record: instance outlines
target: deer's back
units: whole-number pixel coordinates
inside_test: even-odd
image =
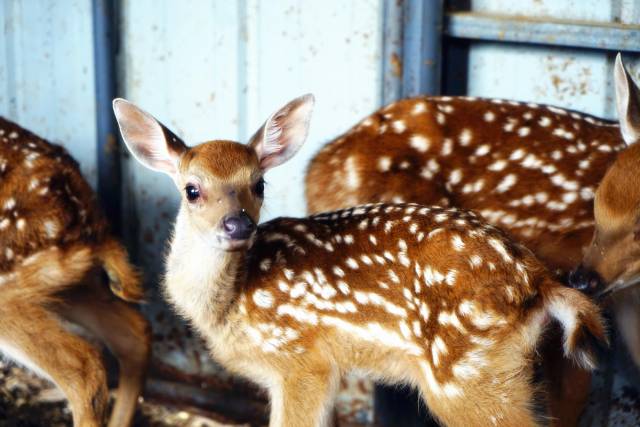
[[[107,232],[107,225],[98,207],[95,194],[80,172],[78,165],[63,147],[50,143],[0,116],[0,248],[0,272],[10,271],[24,259],[43,250],[53,247],[63,248],[76,243],[94,244],[103,240]]]
[[[418,355],[447,343],[438,360],[451,365],[474,348],[488,348],[492,342],[500,342],[520,327],[531,314],[530,309],[539,304],[539,285],[547,273],[529,251],[511,241],[499,230],[486,224],[471,212],[450,208],[428,207],[412,204],[376,204],[316,215],[305,219],[280,218],[261,225],[248,257],[240,310],[250,318],[250,335],[263,350],[293,353],[309,347],[309,342],[322,341],[327,330],[346,335],[351,340],[381,340],[381,349],[397,348]]]
[[[592,202],[595,189],[615,155],[623,146],[617,125],[593,117],[553,107],[507,101],[449,97],[409,99],[397,102],[373,114],[321,150],[310,165],[306,183],[309,211],[314,212],[376,201],[405,201],[426,204],[446,204],[476,210],[488,221],[505,229],[526,245],[551,266],[565,266],[567,258],[579,258],[581,247],[588,243],[593,228]],[[563,246],[562,254],[554,251],[558,246]]]

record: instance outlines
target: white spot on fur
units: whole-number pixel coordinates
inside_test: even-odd
[[[346,179],[346,183],[349,188],[354,189],[359,188],[360,184],[360,177],[356,168],[355,161],[354,157],[350,157],[345,161]]]
[[[14,198],[12,197],[10,197],[10,198],[6,200],[3,206],[5,210],[9,210],[13,209],[16,205],[16,202]]]
[[[465,248],[465,244],[461,237],[458,235],[454,235],[452,239],[452,244],[453,248],[457,251],[461,251]]]
[[[508,191],[517,181],[517,176],[514,174],[507,174],[498,185],[496,188],[496,192],[502,193]]]
[[[503,170],[507,166],[507,162],[504,160],[498,160],[488,166],[488,169],[492,171],[499,171]]]
[[[413,107],[412,110],[411,114],[413,115],[417,115],[426,112],[427,108],[427,106],[425,102],[416,102]]]
[[[466,128],[464,129],[463,129],[459,136],[459,142],[461,146],[468,146],[471,141],[472,137],[472,133],[470,129]]]
[[[483,144],[477,148],[474,154],[477,156],[483,156],[489,153],[490,151],[490,146],[487,144]]]
[[[271,292],[263,289],[259,289],[254,292],[253,296],[253,300],[256,305],[263,308],[268,308],[272,307],[274,302],[274,298]]]
[[[526,153],[524,149],[520,148],[514,150],[510,156],[509,159],[515,161],[522,159],[525,155]]]
[[[389,171],[391,165],[391,161],[390,157],[386,156],[380,156],[378,160],[377,167],[378,165],[378,170],[382,172],[386,172]]]
[[[501,256],[505,262],[509,262],[509,263],[513,262],[513,258],[511,256],[507,251],[506,248],[503,243],[498,240],[494,238],[492,238],[488,240],[488,242]]]
[[[392,122],[392,127],[396,133],[401,133],[405,131],[406,129],[406,125],[404,121],[400,120],[395,120],[397,121]]]
[[[425,136],[421,135],[412,135],[409,140],[409,145],[413,148],[419,152],[423,153],[427,151],[429,149],[430,145],[430,141]]]
[[[450,173],[448,182],[452,185],[455,185],[460,183],[462,178],[462,171],[459,169],[455,169]]]
[[[434,366],[439,366],[440,360],[440,355],[447,355],[448,351],[447,347],[441,337],[436,335],[434,338],[431,348],[433,363]]]
[[[443,156],[447,156],[451,154],[453,150],[453,141],[449,138],[445,138],[442,145],[441,154]]]

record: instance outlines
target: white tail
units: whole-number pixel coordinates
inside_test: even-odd
[[[99,352],[82,339],[66,331],[60,323],[60,317],[78,323],[100,338],[116,356],[120,364],[119,388],[109,427],[126,426],[130,424],[141,389],[150,350],[150,338],[147,322],[137,311],[112,295],[109,286],[119,298],[136,302],[143,297],[138,275],[128,262],[125,249],[108,233],[108,226],[97,205],[95,194],[81,175],[77,164],[62,147],[51,144],[13,123],[0,118],[0,288],[0,352],[50,379],[62,389],[68,399],[76,426],[103,426],[108,399],[105,370]],[[108,275],[109,283],[103,281],[103,270]]]
[[[575,328],[604,341],[604,332],[597,308],[576,290],[562,303],[552,297],[562,289],[530,253],[468,211],[408,204],[371,204],[299,219],[281,218],[256,226],[263,198],[263,175],[268,169],[285,161],[304,141],[313,98],[309,96],[296,99],[272,116],[249,145],[219,140],[188,147],[180,141],[153,118],[125,101],[116,101],[114,106],[125,142],[143,164],[170,173],[183,197],[167,262],[166,287],[168,297],[182,315],[188,318],[209,342],[213,356],[229,369],[268,388],[271,398],[271,426],[325,425],[341,375],[357,368],[389,383],[406,383],[419,388],[430,409],[446,426],[536,425],[532,410],[531,359],[548,319],[547,313],[559,304],[577,313]],[[567,334],[569,356],[586,349],[571,330]],[[164,140],[128,132],[132,129],[149,129],[152,135],[165,135]]]

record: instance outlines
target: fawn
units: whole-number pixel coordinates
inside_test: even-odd
[[[150,331],[145,318],[124,301],[139,302],[143,295],[138,274],[129,263],[125,249],[111,236],[107,222],[99,208],[94,192],[81,175],[78,165],[63,147],[52,144],[0,116],[0,353],[25,366],[55,383],[68,398],[75,426],[103,426],[108,400],[106,373],[99,352],[83,339],[66,330],[61,320],[70,321],[84,327],[107,345],[119,362],[119,385],[109,427],[122,427],[130,424],[142,386],[150,349]]]
[[[607,340],[598,308],[581,292],[559,285],[530,252],[469,211],[412,204],[371,204],[299,219],[279,218],[257,226],[264,195],[264,173],[291,158],[306,139],[314,97],[308,95],[295,99],[269,117],[247,145],[221,139],[189,147],[153,117],[124,99],[114,100],[114,109],[124,141],[135,158],[148,168],[170,175],[182,197],[166,264],[165,293],[180,314],[188,319],[207,341],[213,357],[230,370],[268,388],[271,402],[270,426],[324,426],[341,376],[356,369],[389,383],[405,383],[418,388],[433,414],[448,426],[537,426],[533,408],[534,388],[530,383],[532,359],[539,339],[551,318],[563,325],[565,354],[590,370],[595,363],[589,342]]]
[[[494,99],[443,96],[407,99],[388,105],[365,119],[322,149],[311,162],[306,179],[307,206],[311,213],[368,202],[405,201],[475,209],[485,220],[502,228],[528,248],[552,270],[559,269],[566,273],[581,261],[583,248],[589,244],[594,226],[592,208],[594,191],[618,152],[635,138],[629,138],[630,116],[620,114],[620,125],[591,116],[551,106]],[[590,376],[565,363],[551,341],[545,350],[546,376],[552,414],[558,419],[558,426],[575,425],[587,399]],[[624,96],[618,83],[618,109],[634,112],[637,121],[638,108],[637,96]],[[615,78],[635,88],[618,55]],[[629,345],[634,342],[640,357],[640,343],[635,321],[633,329],[626,328],[626,340]]]

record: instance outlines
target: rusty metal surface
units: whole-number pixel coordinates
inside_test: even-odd
[[[640,52],[640,25],[634,25],[565,20],[545,18],[518,17],[468,12],[458,12],[447,15],[445,31],[448,36],[476,40],[482,40],[563,46],[582,49],[602,49],[618,51]]]
[[[54,0],[26,1],[16,0],[1,0],[0,5],[0,114],[51,141],[64,145],[80,163],[82,172],[92,186],[96,189],[97,177],[95,91],[91,15],[91,0],[70,0],[62,2]]]

